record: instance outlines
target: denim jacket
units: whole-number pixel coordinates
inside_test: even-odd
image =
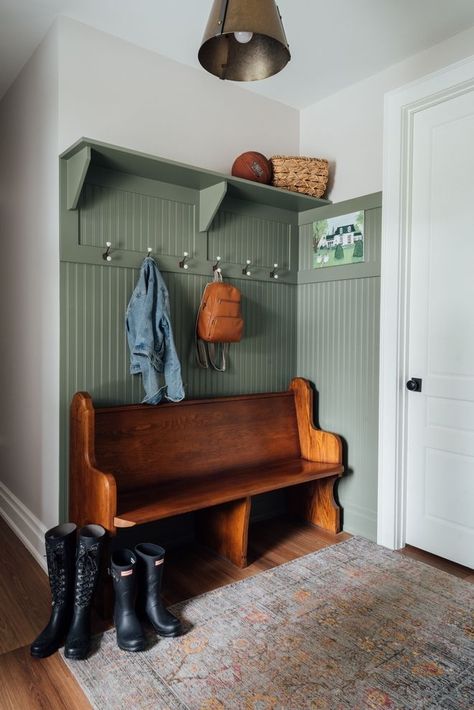
[[[126,317],[126,326],[128,343],[131,355],[130,370],[131,374],[141,373],[146,396],[142,403],[158,404],[164,396],[170,401],[180,401],[185,397],[181,375],[181,369],[174,342],[171,326],[168,290],[153,258],[147,256],[143,262],[138,280],[127,308]],[[164,375],[165,385],[160,387],[160,375]]]

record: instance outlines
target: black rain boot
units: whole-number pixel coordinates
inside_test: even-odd
[[[65,658],[79,660],[85,658],[89,652],[91,636],[90,621],[92,599],[96,590],[99,576],[101,553],[106,533],[105,529],[99,525],[89,525],[80,529],[79,533],[77,550],[75,584],[74,591],[74,606],[72,622],[66,639],[64,652]]]
[[[52,609],[50,619],[46,627],[31,645],[30,650],[32,657],[43,658],[52,654],[63,644],[71,619],[73,607],[74,576],[76,541],[76,525],[71,522],[54,527],[45,533],[45,544],[49,579],[52,597]]]
[[[115,595],[114,613],[113,617],[116,628],[117,644],[121,650],[136,652],[144,650],[146,646],[146,638],[141,624],[136,614],[135,605],[137,587],[136,572],[136,557],[130,549],[122,549],[114,552],[111,558],[111,573]]]
[[[142,594],[142,606],[149,620],[157,633],[165,637],[176,637],[182,633],[181,621],[168,611],[164,605],[161,596],[161,590],[164,560],[165,550],[160,546],[150,543],[141,543],[134,548],[138,557],[140,593]]]

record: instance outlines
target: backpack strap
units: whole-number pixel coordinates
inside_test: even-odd
[[[197,337],[197,330],[196,333],[196,337],[195,341],[196,345],[196,358],[198,366],[204,369],[209,369],[210,366],[210,362],[206,343]]]
[[[213,369],[219,372],[224,372],[226,368],[230,344],[231,343],[204,343],[207,345],[208,353],[208,357],[211,365]],[[220,365],[217,364],[217,359],[221,360],[220,361]]]
[[[198,337],[198,324],[201,308],[202,300],[205,294],[205,290],[204,290],[200,306],[199,306],[196,318],[195,333],[196,358],[198,366],[204,369],[209,369],[210,363],[207,349],[206,344],[203,340]]]
[[[224,372],[226,369],[230,343],[208,343],[197,337],[197,330],[196,333],[196,359],[199,366],[204,369],[209,369],[211,368],[219,372]]]

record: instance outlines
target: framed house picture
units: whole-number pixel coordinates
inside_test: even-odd
[[[313,222],[313,268],[319,268],[339,266],[364,262],[364,210]]]

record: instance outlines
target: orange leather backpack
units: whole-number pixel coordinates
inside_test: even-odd
[[[230,343],[239,342],[242,337],[244,324],[241,313],[241,294],[238,288],[230,284],[223,282],[221,273],[215,270],[214,281],[206,285],[202,297],[196,321],[196,335],[197,357],[198,364],[204,368],[212,368],[221,372],[225,371]]]

